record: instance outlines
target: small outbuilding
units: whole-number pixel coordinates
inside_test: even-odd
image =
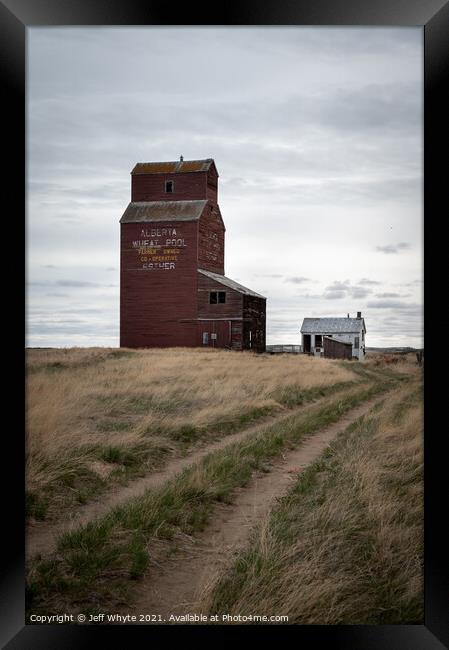
[[[364,318],[362,318],[361,312],[357,312],[357,318],[344,317],[324,318],[305,318],[301,327],[302,343],[302,351],[306,354],[331,358],[353,358],[360,360],[365,360],[365,342],[366,328]]]

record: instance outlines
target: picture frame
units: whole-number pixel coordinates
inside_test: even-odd
[[[0,53],[4,93],[4,120],[10,139],[3,161],[5,165],[6,189],[11,201],[10,212],[15,236],[26,239],[25,220],[20,215],[26,179],[25,131],[26,63],[26,30],[36,26],[127,25],[169,26],[175,17],[175,25],[242,26],[299,25],[422,26],[424,39],[424,220],[426,305],[431,303],[433,293],[444,297],[440,280],[445,277],[443,266],[446,256],[437,219],[446,212],[447,188],[444,129],[447,125],[447,71],[449,67],[449,3],[441,0],[408,0],[360,0],[356,2],[321,0],[277,3],[273,2],[217,5],[183,5],[174,14],[172,6],[127,0],[4,0],[0,7],[1,24]],[[430,339],[426,355],[425,380],[425,431],[424,446],[425,468],[425,625],[375,626],[186,626],[156,627],[55,625],[51,626],[25,625],[24,606],[25,593],[24,544],[24,442],[18,426],[4,429],[4,436],[9,435],[7,465],[13,469],[4,488],[6,510],[3,539],[6,564],[1,583],[0,641],[7,650],[93,647],[112,635],[116,643],[130,646],[146,642],[155,647],[176,642],[228,646],[238,639],[244,644],[254,643],[261,636],[268,643],[290,642],[305,648],[321,644],[325,648],[357,649],[430,650],[449,647],[447,553],[448,543],[442,499],[447,482],[444,452],[443,382],[438,380],[436,350]],[[21,284],[23,266],[16,257],[13,267],[15,280],[20,287],[7,286],[8,310],[19,320],[8,337],[8,367],[20,367],[22,308]],[[444,307],[428,308],[423,319],[429,330]]]

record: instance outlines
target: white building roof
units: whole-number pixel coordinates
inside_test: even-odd
[[[321,334],[359,333],[362,327],[366,334],[366,326],[363,318],[350,318],[338,317],[334,318],[304,318],[300,333]]]

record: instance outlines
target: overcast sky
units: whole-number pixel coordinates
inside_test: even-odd
[[[300,328],[303,317],[352,315],[361,310],[367,326],[366,346],[422,346],[423,198],[422,173],[423,145],[423,28],[273,28],[32,28],[28,28],[27,141],[27,280],[27,346],[117,346],[119,333],[119,220],[130,199],[130,172],[136,162],[214,158],[219,174],[219,203],[226,227],[225,274],[267,297],[267,343],[300,343]]]

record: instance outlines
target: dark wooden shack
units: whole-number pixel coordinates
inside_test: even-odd
[[[266,298],[223,275],[225,228],[217,200],[218,184],[218,173],[213,159],[181,161],[156,163],[137,163],[131,174],[131,200],[121,219],[120,326],[120,346],[125,347],[147,347],[198,346],[265,352],[265,324]]]
[[[324,350],[324,357],[329,358],[347,359],[352,360],[352,342],[345,342],[337,340],[331,337],[323,336]]]

